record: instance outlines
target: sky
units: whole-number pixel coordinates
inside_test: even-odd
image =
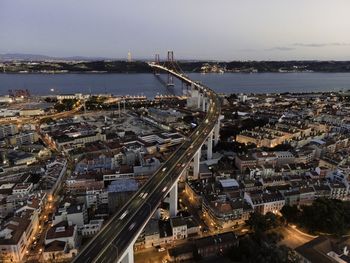
[[[156,52],[164,58],[168,50],[173,50],[176,58],[181,59],[242,60],[290,60],[294,59],[307,60],[350,60],[350,0],[172,0],[0,0],[0,53],[15,53],[38,54],[63,57],[72,56],[107,57],[125,59],[129,50],[134,58],[152,58]]]

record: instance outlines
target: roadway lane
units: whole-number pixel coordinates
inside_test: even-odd
[[[208,88],[200,85],[190,80],[185,76],[169,71],[173,75],[203,91],[210,99],[210,107],[204,120],[184,143],[175,152],[139,190],[120,211],[113,216],[100,232],[89,242],[81,252],[73,261],[78,263],[95,262],[114,262],[118,260],[131,243],[134,240],[170,190],[188,164],[205,141],[209,134],[213,129],[219,117],[220,110],[219,105],[219,100],[216,94]],[[164,70],[166,68],[159,67]]]

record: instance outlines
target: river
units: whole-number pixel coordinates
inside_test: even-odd
[[[91,93],[95,94],[104,93],[111,93],[117,95],[144,95],[151,98],[158,94],[181,94],[182,86],[177,80],[174,88],[165,87],[153,74],[143,74],[0,74],[0,95],[8,94],[8,89],[28,89],[32,94],[37,95],[76,93]],[[350,73],[256,73],[250,74],[242,73],[208,74],[190,73],[189,76],[194,80],[201,81],[219,93],[268,93],[301,92],[336,91],[350,89]],[[162,73],[161,78],[165,81],[167,76]]]

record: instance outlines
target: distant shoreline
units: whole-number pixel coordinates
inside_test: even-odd
[[[95,72],[77,71],[74,71],[70,72],[57,72],[53,73],[49,72],[0,72],[0,74],[5,75],[66,75],[73,74],[92,75],[96,74],[97,75],[102,75],[107,74],[105,75],[114,74],[154,74],[151,72]],[[246,75],[253,74],[272,74],[270,73],[277,74],[315,74],[319,73],[326,74],[340,74],[338,73],[346,74],[350,73],[350,71],[331,71],[327,72],[323,71],[306,71],[284,72],[267,71],[263,72],[227,72],[223,73],[209,72],[205,73],[199,72],[190,72],[184,71],[184,73],[189,74],[194,74],[213,75],[236,74],[242,74]]]
[[[301,73],[305,72],[332,73],[350,73],[350,61],[242,61],[220,62],[198,62],[178,61],[177,63],[184,73],[217,73],[221,74],[226,73]],[[31,61],[15,61],[11,62],[0,62],[0,73],[15,73],[26,74],[33,73],[54,74],[75,73],[79,74],[92,73],[98,74],[117,73],[127,74],[140,73],[152,73],[153,71],[149,66],[146,61],[135,61],[131,62],[123,61],[92,61],[68,62],[46,61],[37,62]],[[163,61],[159,63],[167,63]]]

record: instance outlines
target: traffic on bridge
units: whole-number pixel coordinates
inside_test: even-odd
[[[206,97],[209,103],[207,109],[205,118],[201,123],[183,143],[123,207],[120,211],[115,214],[104,227],[82,250],[73,261],[75,263],[98,262],[102,263],[115,262],[133,262],[133,245],[138,236],[164,199],[175,185],[177,185],[178,179],[209,137],[212,136],[214,128],[218,123],[220,115],[220,103],[218,95],[209,88],[190,79],[184,74],[156,63],[149,63],[149,66],[160,71],[164,71],[191,86]]]

